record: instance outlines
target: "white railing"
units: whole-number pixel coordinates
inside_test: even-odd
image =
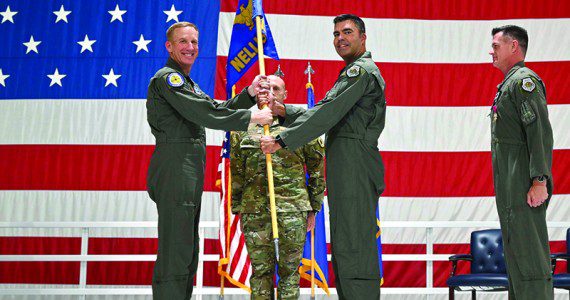
[[[155,261],[157,255],[88,255],[88,248],[90,229],[99,228],[156,228],[157,222],[0,222],[0,228],[68,228],[81,229],[81,254],[75,255],[0,255],[0,262],[11,261],[75,261],[80,262],[79,284],[68,288],[0,288],[0,295],[77,295],[81,296],[92,295],[152,295],[151,288],[129,288],[87,287],[87,262],[104,261]],[[426,228],[426,254],[383,254],[383,261],[426,261],[426,288],[382,288],[382,294],[420,294],[427,295],[444,294],[448,292],[447,288],[433,288],[433,261],[447,261],[449,256],[454,254],[433,254],[433,229],[438,228],[499,228],[499,223],[491,221],[406,221],[398,222],[383,221],[382,226],[383,230],[387,228]],[[203,254],[204,239],[200,239],[200,249],[199,262],[194,293],[199,300],[204,295],[220,295],[220,287],[203,287],[203,273],[204,261],[219,261],[219,254]],[[215,221],[200,222],[199,234],[204,237],[205,228],[218,228],[219,223]],[[237,288],[225,288],[224,293],[228,295],[247,295],[244,290]],[[548,228],[570,228],[570,222],[548,222]],[[302,288],[301,293],[306,295],[310,293],[310,289]],[[319,294],[325,294],[319,289],[314,289]],[[332,293],[337,293],[333,288]]]

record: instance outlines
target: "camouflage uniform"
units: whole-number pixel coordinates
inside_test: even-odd
[[[298,269],[302,256],[306,233],[308,211],[318,211],[321,207],[324,191],[323,166],[324,146],[321,140],[315,140],[295,151],[287,150],[278,150],[272,157],[279,238],[280,263],[278,267],[280,279],[277,292],[279,299],[299,299],[299,275]],[[250,125],[247,132],[233,132],[231,138],[232,204],[232,213],[241,215],[242,226],[253,269],[253,273],[250,281],[252,289],[252,299],[273,299],[273,283],[275,262],[269,200],[268,195],[265,156],[261,151],[259,140],[263,133],[263,126]],[[275,135],[285,128],[275,123],[271,126],[271,134]],[[304,165],[309,176],[309,186],[306,185]]]

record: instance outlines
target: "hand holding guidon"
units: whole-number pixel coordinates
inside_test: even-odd
[[[261,110],[252,112],[251,123],[255,123],[261,125],[270,125],[273,121],[273,117],[272,113],[270,109],[264,106],[267,102],[269,91],[269,83],[266,75],[257,75],[252,82],[252,84],[248,87],[247,91],[250,96],[256,96],[258,108]]]
[[[267,104],[267,109],[269,109],[273,116],[278,116],[285,117],[285,109],[284,104],[278,101],[274,101],[275,96],[273,98],[271,94],[271,90],[266,93],[260,94],[258,96],[258,107],[262,107]],[[261,147],[262,151],[266,154],[271,154],[282,148],[279,144],[275,142],[275,138],[272,136],[266,135],[261,137]]]

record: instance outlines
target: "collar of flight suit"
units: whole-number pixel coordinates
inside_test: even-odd
[[[173,69],[184,76],[184,77],[190,84],[192,88],[193,91],[195,87],[195,82],[190,78],[189,74],[185,74],[184,72],[178,63],[170,57],[169,57],[165,66]]]
[[[169,57],[167,61],[165,66],[166,66],[173,69],[183,75],[186,79],[190,80],[189,74],[184,73],[184,72],[178,63],[170,57]]]
[[[506,75],[503,81],[498,85],[497,86],[498,89],[500,89],[505,82],[518,70],[521,68],[525,67],[525,65],[524,61],[520,61],[513,66]]]
[[[351,63],[347,65],[339,72],[339,76],[349,68],[353,66],[356,62],[364,58],[371,58],[371,52],[369,51],[365,51],[361,56],[356,59]]]

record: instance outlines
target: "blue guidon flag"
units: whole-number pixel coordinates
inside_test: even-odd
[[[277,60],[279,59],[274,41],[269,25],[265,19],[263,11],[261,7],[261,1],[245,0],[239,0],[233,27],[228,57],[227,70],[227,83],[226,88],[229,96],[231,94],[231,88],[247,71],[258,59],[258,47],[256,33],[257,33],[256,24],[254,17],[258,15],[262,17],[264,25],[262,29],[263,37],[263,46],[264,55]]]
[[[312,259],[311,250],[311,233],[307,232],[303,255],[299,268],[300,276],[306,280],[311,281],[311,266],[314,265],[315,274],[314,276],[316,285],[326,292],[327,295],[330,295],[328,282],[329,278],[327,253],[324,204],[322,204],[321,209],[316,215],[314,233],[314,260]],[[307,99],[307,106],[310,110],[315,104],[314,88],[311,82],[306,83]]]

